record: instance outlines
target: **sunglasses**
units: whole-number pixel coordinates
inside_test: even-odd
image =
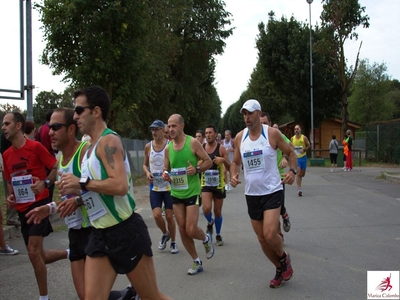
[[[154,131],[158,131],[162,129],[163,128],[152,128],[149,130]]]
[[[76,106],[74,110],[76,114],[81,115],[87,107],[88,108],[93,109],[93,106]]]
[[[53,131],[55,132],[59,130],[64,126],[66,127],[70,126],[68,124],[58,123],[54,123],[50,125],[49,124],[49,128]]]

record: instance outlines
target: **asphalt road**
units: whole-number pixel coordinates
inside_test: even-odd
[[[296,186],[288,186],[286,190],[286,204],[292,225],[290,232],[285,234],[285,249],[290,253],[294,270],[294,277],[278,289],[269,289],[269,281],[274,275],[274,267],[263,255],[252,228],[247,214],[242,185],[228,193],[223,209],[224,218],[222,232],[225,243],[223,247],[216,247],[215,255],[211,260],[206,259],[203,246],[200,241],[196,242],[198,252],[203,262],[204,272],[191,277],[186,274],[192,263],[191,259],[183,247],[178,236],[179,254],[173,255],[166,250],[158,251],[157,246],[161,234],[152,218],[150,207],[146,204],[140,207],[140,213],[147,223],[153,242],[154,259],[159,287],[165,293],[178,300],[216,299],[220,300],[235,299],[367,299],[367,271],[376,270],[400,270],[400,184],[387,181],[377,178],[384,169],[380,168],[356,168],[351,172],[329,173],[327,169],[319,168],[309,168],[303,183],[303,197],[298,197]],[[21,238],[12,238],[10,244],[21,251],[19,255],[10,257],[0,256],[0,299],[38,299],[38,294],[34,274]],[[77,299],[72,283],[68,261],[64,260],[48,265],[48,275],[49,295],[51,300],[66,299]],[[45,248],[68,248],[68,242],[66,230],[52,234],[45,239]],[[119,276],[114,286],[116,290],[124,288],[128,282],[125,276]],[[201,215],[199,225],[205,228],[206,221]],[[399,282],[392,282],[393,286],[399,286]]]

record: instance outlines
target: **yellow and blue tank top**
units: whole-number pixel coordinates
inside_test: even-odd
[[[302,133],[300,137],[298,140],[295,134],[292,138],[292,142],[295,148],[295,152],[298,158],[304,157],[307,153],[305,151],[302,153],[299,152],[300,149],[306,149],[306,144],[304,140],[304,136]]]

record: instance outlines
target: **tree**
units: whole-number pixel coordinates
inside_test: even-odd
[[[259,101],[264,112],[267,112],[273,120],[277,121],[283,116],[285,112],[285,107],[284,100],[281,96],[276,90],[275,86],[273,82],[269,80],[267,72],[261,66],[260,62],[258,62],[255,69],[252,72],[248,86],[247,93],[248,97],[252,99],[256,99]]]
[[[55,74],[65,74],[64,81],[70,81],[72,86],[81,87],[95,84],[104,87],[113,101],[108,121],[108,125],[126,137],[142,137],[148,134],[148,125],[156,118],[166,120],[171,113],[180,112],[192,127],[192,118],[200,118],[199,111],[211,101],[218,101],[212,105],[220,110],[219,98],[215,96],[212,88],[215,65],[213,56],[222,53],[225,45],[223,41],[232,33],[232,29],[224,29],[230,22],[229,18],[230,14],[224,10],[224,2],[217,0],[203,2],[199,0],[191,1],[176,0],[170,1],[106,0],[94,1],[72,0],[63,1],[55,0],[44,0],[42,5],[37,5],[41,12],[41,19],[47,44],[42,56],[42,62],[53,68]]]
[[[46,120],[45,116],[48,111],[53,110],[60,107],[65,107],[74,108],[74,101],[73,97],[74,89],[71,87],[67,87],[63,93],[58,94],[54,90],[48,91],[42,91],[36,96],[35,101],[33,105],[33,114],[35,119],[35,123],[39,125],[44,124]]]
[[[145,87],[142,81],[141,71],[146,69],[142,53],[144,48],[140,37],[146,34],[146,2],[125,0],[111,1],[103,0],[93,1],[70,0],[61,2],[57,0],[44,0],[42,5],[36,6],[40,9],[44,32],[44,37],[47,42],[42,57],[42,62],[50,66],[55,74],[64,74],[64,81],[70,81],[72,86],[82,87],[95,84],[104,87],[112,100],[112,108],[110,112],[109,124],[114,127],[117,123],[117,116],[120,116],[121,111],[130,111],[146,96]]]
[[[400,83],[397,79],[393,79],[395,80],[392,80],[390,86],[388,96],[389,101],[394,103],[395,105],[395,107],[394,112],[392,117],[395,119],[400,119]]]
[[[344,136],[347,129],[348,115],[348,98],[349,89],[356,73],[358,65],[360,50],[362,43],[360,43],[359,51],[353,68],[347,68],[347,61],[345,57],[344,44],[346,40],[358,40],[358,35],[355,31],[360,25],[365,28],[369,28],[369,17],[365,14],[365,7],[361,7],[358,0],[322,0],[323,6],[323,10],[321,14],[322,27],[325,31],[325,39],[321,41],[321,45],[325,52],[330,52],[331,60],[329,64],[330,68],[335,72],[340,80],[341,90],[342,122],[342,131]]]
[[[264,110],[276,113],[275,120],[289,113],[295,121],[303,124],[307,133],[310,128],[311,111],[310,104],[310,93],[309,26],[297,21],[293,16],[289,20],[283,17],[279,20],[275,19],[274,12],[270,12],[267,25],[259,23],[259,34],[257,38],[257,47],[259,54],[259,58],[256,71],[259,75],[255,74],[250,84],[253,90],[253,85],[258,86],[259,91],[264,90],[264,95],[270,94],[269,99],[264,99],[266,106],[262,105]],[[328,58],[326,54],[317,52],[313,54],[314,100],[314,118],[316,126],[325,118],[334,116],[338,111],[340,100],[338,96],[340,89],[336,75],[326,69]],[[321,39],[321,31],[317,26],[313,32],[313,40],[317,41]],[[264,80],[255,80],[259,77]]]
[[[2,121],[4,117],[4,116],[9,113],[12,112],[20,112],[21,114],[21,109],[18,106],[9,104],[10,103],[5,103],[7,104],[0,104],[0,117]],[[26,116],[26,111],[24,112],[22,112],[25,118]]]
[[[374,121],[386,121],[391,119],[395,111],[395,103],[389,98],[389,94],[391,83],[386,72],[387,68],[384,63],[380,64],[374,63],[373,65],[369,65],[368,59],[360,61],[357,73],[351,88],[351,95],[348,100],[349,101],[348,110],[352,120],[365,126],[367,124]]]
[[[238,101],[237,101],[229,107],[223,117],[221,126],[223,131],[224,130],[229,129],[232,133],[232,137],[233,137],[245,127],[244,121],[243,120],[243,116],[240,114],[240,110],[246,100],[250,99],[247,90],[246,91],[242,93]]]

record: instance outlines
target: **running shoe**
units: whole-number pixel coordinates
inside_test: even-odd
[[[170,251],[172,254],[176,254],[179,253],[179,250],[175,242],[173,242],[172,244],[171,242]]]
[[[278,269],[276,269],[276,273],[274,278],[270,281],[270,287],[273,288],[277,288],[281,287],[283,279],[282,276],[282,270]]]
[[[212,237],[211,235],[207,233],[206,236],[208,237],[208,241],[204,243],[203,241],[203,244],[205,248],[206,254],[207,259],[209,259],[213,257],[214,253],[214,247],[212,241]]]
[[[221,246],[225,245],[224,244],[224,240],[223,242],[221,235],[216,235],[216,245]]]
[[[291,260],[289,255],[286,251],[286,257],[282,259],[279,260],[282,270],[282,276],[283,280],[287,281],[290,280],[293,274],[293,270],[291,264]]]
[[[298,196],[301,197],[302,195],[302,191],[300,189],[298,192]]]
[[[194,261],[193,264],[192,268],[189,269],[187,273],[189,275],[194,275],[203,271],[202,262],[200,261],[201,262]]]
[[[158,249],[160,250],[164,250],[166,247],[167,243],[170,239],[170,234],[168,231],[167,234],[163,234],[163,235],[160,242],[159,241]]]
[[[285,232],[289,232],[291,228],[291,225],[288,214],[286,214],[285,213],[286,217],[282,216],[283,222],[283,228]]]
[[[15,255],[19,253],[18,250],[13,249],[7,244],[6,244],[4,249],[0,249],[0,255]]]
[[[207,224],[206,233],[208,233],[211,237],[213,233],[213,231],[214,219],[212,219],[212,222]]]

